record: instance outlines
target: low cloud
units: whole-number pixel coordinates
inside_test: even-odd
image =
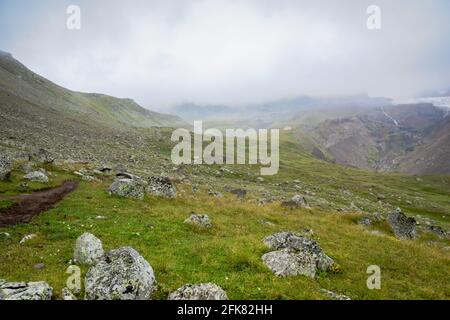
[[[13,1],[3,1],[0,5],[0,35],[2,47],[33,70],[61,85],[74,90],[106,93],[116,96],[133,98],[146,107],[159,108],[185,102],[239,105],[305,94],[314,95],[338,95],[366,92],[373,96],[408,97],[425,90],[446,88],[450,82],[450,40],[448,36],[450,4],[444,0],[424,1],[420,0],[376,1],[382,11],[382,30],[376,31],[366,29],[366,9],[373,2],[357,0],[335,1],[231,1],[87,1],[37,1],[33,3]],[[81,31],[71,31],[66,28],[66,7],[71,4],[79,5],[82,13]]]

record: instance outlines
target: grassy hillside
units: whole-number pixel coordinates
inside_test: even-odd
[[[418,240],[398,241],[385,221],[366,228],[356,223],[364,214],[371,212],[387,213],[399,206],[410,216],[421,215],[421,225],[428,221],[442,226],[448,230],[450,213],[450,177],[377,174],[320,161],[300,151],[295,139],[286,133],[282,137],[280,173],[258,182],[258,168],[246,166],[227,166],[221,171],[219,166],[185,166],[171,173],[177,181],[178,197],[171,200],[148,196],[142,201],[110,197],[105,190],[112,181],[111,177],[99,176],[99,182],[81,182],[78,189],[67,197],[55,208],[38,216],[30,223],[0,229],[11,234],[10,238],[0,237],[0,278],[11,280],[46,280],[55,290],[55,298],[60,298],[60,289],[65,286],[67,275],[65,271],[70,263],[76,238],[84,232],[89,231],[101,239],[106,250],[130,245],[142,254],[153,266],[158,283],[157,299],[165,299],[169,293],[185,283],[214,282],[223,288],[231,299],[326,299],[320,288],[347,295],[354,299],[450,299],[450,255],[448,248],[450,241],[422,231]],[[341,273],[320,273],[315,280],[305,277],[277,278],[263,263],[260,256],[268,251],[261,240],[278,231],[300,231],[306,228],[313,229],[315,238],[329,256],[335,259],[342,269]],[[273,196],[280,200],[296,193],[304,194],[313,208],[291,210],[281,207],[279,200],[262,206],[258,204],[259,198]],[[192,212],[209,214],[215,226],[209,230],[201,230],[182,223]],[[382,272],[382,290],[368,290],[366,286],[367,266],[380,265]],[[47,167],[58,175],[50,179],[55,184],[64,179],[80,179],[69,172],[82,169],[77,165],[60,167]],[[0,182],[1,194],[16,194],[21,175],[16,170],[11,182]],[[225,192],[225,186],[247,188],[248,196],[243,201]],[[37,237],[21,245],[20,238],[31,233],[37,233]],[[207,193],[212,190],[222,192],[225,197],[217,198]],[[162,157],[166,156],[170,149],[170,144],[161,146]],[[32,267],[41,261],[45,264],[45,269],[37,270]],[[193,185],[199,190],[193,193]]]

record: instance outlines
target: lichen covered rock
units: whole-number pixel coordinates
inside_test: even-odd
[[[137,251],[130,247],[125,247],[108,252],[98,263],[91,267],[86,276],[85,281],[85,298],[88,300],[146,300],[151,299],[156,287],[155,275],[151,266]]]
[[[226,292],[220,287],[213,283],[202,283],[200,284],[187,284],[178,289],[174,292],[169,295],[168,299],[171,300],[228,300]]]
[[[92,265],[96,263],[102,259],[104,253],[101,241],[93,235],[89,233],[83,233],[76,241],[74,252],[74,262],[79,264]]]
[[[417,234],[416,227],[416,221],[413,217],[408,217],[401,212],[397,211],[389,214],[387,220],[391,227],[396,237],[400,239],[407,240],[416,238]]]
[[[110,195],[115,195],[121,197],[128,198],[132,198],[142,200],[144,199],[145,191],[145,187],[143,183],[139,179],[135,179],[119,178],[114,181],[109,188],[108,191]]]
[[[174,185],[168,177],[160,177],[156,176],[154,177],[150,177],[148,181],[148,184],[146,190],[149,194],[166,198],[174,198],[176,195],[176,189]]]
[[[0,280],[0,300],[50,300],[52,296],[53,289],[45,282],[41,281],[37,282],[7,282],[4,280]]]

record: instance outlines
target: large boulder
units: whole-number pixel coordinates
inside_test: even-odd
[[[208,215],[206,214],[199,215],[195,214],[192,214],[191,216],[184,221],[184,223],[194,225],[200,227],[206,228],[210,228],[212,227],[212,223]]]
[[[146,300],[151,299],[156,287],[155,275],[151,266],[137,251],[130,247],[125,247],[108,252],[98,263],[91,267],[86,276],[85,281],[85,298],[88,300]]]
[[[176,195],[176,189],[170,178],[166,177],[154,176],[155,177],[150,177],[148,181],[147,192],[152,195],[167,198],[174,198]]]
[[[104,253],[101,241],[93,235],[89,233],[83,233],[76,241],[74,252],[74,262],[80,264],[93,265],[101,260],[104,254]]]
[[[143,200],[145,195],[145,187],[141,180],[137,179],[119,178],[114,181],[109,188],[108,191],[110,195],[116,195],[120,197],[128,198],[132,198],[136,199]]]
[[[24,176],[23,178],[26,180],[37,182],[48,183],[49,179],[48,178],[43,172],[39,171],[33,171]]]
[[[401,212],[397,211],[389,214],[387,220],[397,238],[405,240],[412,239],[416,238],[417,234],[416,227],[416,221],[413,217],[408,217]]]
[[[5,180],[9,180],[10,176],[12,172],[13,167],[12,163],[8,157],[4,156],[0,156],[0,181]]]
[[[265,238],[264,242],[269,249],[273,251],[263,255],[262,259],[273,272],[275,274],[279,276],[305,275],[314,278],[317,270],[326,271],[330,270],[335,266],[335,262],[326,254],[315,240],[301,236],[291,232],[280,232]]]
[[[334,263],[333,259],[326,255],[318,243],[314,240],[309,238],[303,237],[291,232],[280,232],[265,238],[264,242],[270,250],[291,249],[297,251],[305,251],[311,253],[314,257],[316,264],[317,268],[323,271],[327,271]]]
[[[284,201],[280,204],[284,207],[291,208],[291,209],[300,208],[309,208],[309,206],[305,198],[306,197],[304,197],[300,195],[296,195],[291,198],[291,199],[287,201]]]
[[[38,282],[7,282],[4,280],[0,280],[0,300],[50,300],[52,295],[53,290],[47,283],[42,281]]]
[[[174,292],[169,295],[168,300],[228,300],[226,292],[220,287],[213,283],[203,283],[199,284],[187,284],[181,287]]]
[[[289,276],[304,275],[309,277],[314,278],[316,273],[316,260],[314,256],[307,251],[299,251],[291,249],[284,249],[267,253],[262,256],[262,259],[265,263],[272,271],[275,275],[280,276]]]
[[[34,161],[40,163],[53,163],[55,159],[54,158],[52,154],[47,150],[40,148],[30,151],[29,158],[30,161]]]

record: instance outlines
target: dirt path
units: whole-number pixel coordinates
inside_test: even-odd
[[[0,227],[3,227],[28,222],[35,216],[54,207],[58,203],[68,194],[76,189],[78,185],[78,182],[71,181],[67,181],[55,188],[20,196],[20,201],[8,208],[0,209]]]

